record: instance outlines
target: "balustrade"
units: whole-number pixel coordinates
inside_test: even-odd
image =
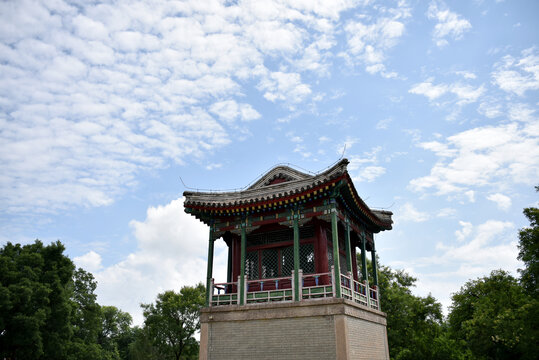
[[[294,285],[293,276],[285,277],[251,280],[245,282],[245,292],[244,296],[247,304],[251,303],[292,301],[294,300]],[[301,269],[299,270],[300,286],[299,293],[302,300],[332,297],[336,297],[336,290],[333,283],[334,271],[333,266],[331,272],[310,274],[303,274]],[[361,305],[380,310],[377,287],[369,287],[367,282],[361,282],[354,280],[350,273],[340,275],[340,284],[341,296],[346,299],[353,301]],[[235,305],[240,303],[241,276],[237,282],[214,283],[212,278],[209,286],[211,295],[210,306],[231,305]]]

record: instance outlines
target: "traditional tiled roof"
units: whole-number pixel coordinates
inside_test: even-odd
[[[242,191],[224,192],[196,192],[188,191],[184,192],[185,201],[184,206],[189,212],[198,211],[213,213],[243,213],[253,209],[270,207],[276,205],[288,204],[307,197],[323,195],[328,196],[328,192],[338,184],[340,196],[351,213],[365,220],[381,230],[391,229],[391,212],[371,210],[358,195],[347,171],[348,159],[343,159],[325,171],[315,175],[307,174],[287,166],[277,166],[264,175],[251,186]]]

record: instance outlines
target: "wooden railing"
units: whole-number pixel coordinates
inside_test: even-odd
[[[269,302],[276,301],[289,301],[293,300],[293,279],[291,275],[290,277],[271,278],[265,279],[250,280],[246,282],[246,291],[245,298],[247,303]]]
[[[246,304],[255,303],[293,301],[295,292],[293,276],[253,280],[246,281],[243,297]],[[299,269],[299,288],[300,300],[335,297],[336,291],[334,284],[334,268],[332,267],[330,272],[310,274],[304,274]],[[375,309],[380,310],[378,290],[376,287],[369,287],[367,282],[361,282],[354,280],[350,273],[340,275],[340,282],[341,296],[358,304]],[[231,305],[240,304],[240,285],[241,277],[238,276],[238,282],[215,283],[212,278],[210,285],[210,306]]]
[[[324,273],[306,274],[302,274],[302,271],[300,269],[301,287],[301,291],[300,291],[302,299],[312,299],[317,298],[332,297],[334,296],[332,276],[331,272]]]
[[[377,310],[380,310],[379,306],[378,291],[377,287],[369,287],[367,282],[359,282],[353,279],[350,272],[349,275],[341,274],[341,295],[342,297],[353,301],[364,306],[370,307]],[[367,287],[368,289],[368,297],[367,294]]]
[[[228,305],[239,304],[239,282],[214,283],[214,278],[211,281],[210,297],[211,296],[210,302],[210,306]]]

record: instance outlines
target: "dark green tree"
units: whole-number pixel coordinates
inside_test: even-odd
[[[92,275],[81,269],[76,270],[72,262],[64,253],[64,247],[59,241],[46,246],[37,239],[34,244],[24,245],[8,243],[0,250],[0,359],[6,358],[14,360],[27,359],[52,359],[56,360],[71,359],[76,360],[93,359],[113,360],[120,359],[120,349],[124,350],[126,359],[129,337],[123,337],[130,325],[130,316],[118,310],[114,312],[107,308],[103,310],[96,301],[95,289],[97,285]],[[120,330],[112,335],[108,332],[115,327],[110,323],[115,321]]]
[[[387,325],[388,341],[391,359],[403,360],[408,359],[437,359],[441,360],[450,359],[465,359],[457,342],[447,336],[447,331],[443,319],[441,305],[430,295],[423,297],[413,295],[411,289],[415,285],[416,279],[402,270],[395,271],[386,266],[380,265],[378,271],[379,286],[382,310],[387,313]],[[369,273],[372,273],[372,264],[368,262]]]
[[[130,314],[122,311],[113,306],[101,306],[101,330],[98,336],[98,343],[106,350],[113,353],[117,352],[122,360],[128,359],[129,351],[129,344],[135,341],[134,330],[131,328],[132,318]]]
[[[105,319],[102,308],[97,302],[97,297],[94,292],[97,286],[97,283],[92,274],[79,268],[75,271],[73,276],[72,297],[72,313],[71,324],[73,328],[73,336],[70,343],[68,359],[78,360],[87,359],[118,360],[120,357],[116,344],[111,341],[104,344],[97,340],[101,340],[105,323]]]
[[[523,212],[530,223],[530,227],[521,229],[519,233],[519,252],[518,259],[524,262],[525,268],[519,270],[521,277],[521,282],[527,293],[531,295],[538,301],[539,295],[539,236],[539,209],[535,207],[524,208]],[[535,190],[539,192],[539,186],[536,186]]]
[[[142,304],[143,312],[145,319],[144,323],[148,336],[151,340],[152,344],[158,351],[162,359],[174,359],[176,360],[188,358],[192,360],[193,356],[198,357],[198,344],[193,337],[196,331],[200,328],[199,319],[199,314],[200,308],[204,305],[205,287],[199,283],[196,287],[184,286],[178,294],[173,291],[167,291],[158,295],[155,304]],[[189,353],[189,357],[184,356]]]
[[[59,242],[44,246],[42,242],[37,240],[32,244],[22,246],[18,244],[7,243],[0,251],[0,358],[25,359],[65,359],[72,332],[69,320],[71,311],[69,286],[74,267],[73,263],[63,254],[64,246]]]
[[[530,307],[530,297],[526,295],[516,279],[503,270],[495,270],[487,277],[469,281],[452,297],[452,304],[448,318],[450,328],[453,338],[461,340],[471,352],[476,359],[534,359],[537,353],[529,353],[531,346],[536,347],[537,342],[530,344],[534,336],[527,317],[537,315],[537,310]]]
[[[129,360],[158,360],[161,358],[159,354],[158,349],[154,347],[153,342],[148,333],[148,329],[145,327],[135,327],[133,330],[134,341],[129,344]]]

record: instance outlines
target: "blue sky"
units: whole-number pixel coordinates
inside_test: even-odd
[[[538,26],[539,3],[535,1],[223,1],[55,1],[3,1],[0,5],[0,243],[62,240],[74,262],[95,274],[99,302],[131,312],[138,324],[142,319],[138,303],[154,301],[156,293],[204,280],[208,230],[183,212],[181,177],[187,186],[208,189],[241,189],[277,163],[288,163],[313,172],[327,168],[343,154],[350,160],[349,170],[359,194],[372,207],[394,211],[394,230],[377,235],[377,246],[382,264],[404,269],[418,278],[416,294],[432,294],[447,307],[451,296],[468,279],[488,274],[492,269],[503,268],[517,274],[517,230],[526,225],[521,208],[536,205],[539,174],[539,69]],[[225,247],[220,241],[216,250],[217,279],[224,277]]]

